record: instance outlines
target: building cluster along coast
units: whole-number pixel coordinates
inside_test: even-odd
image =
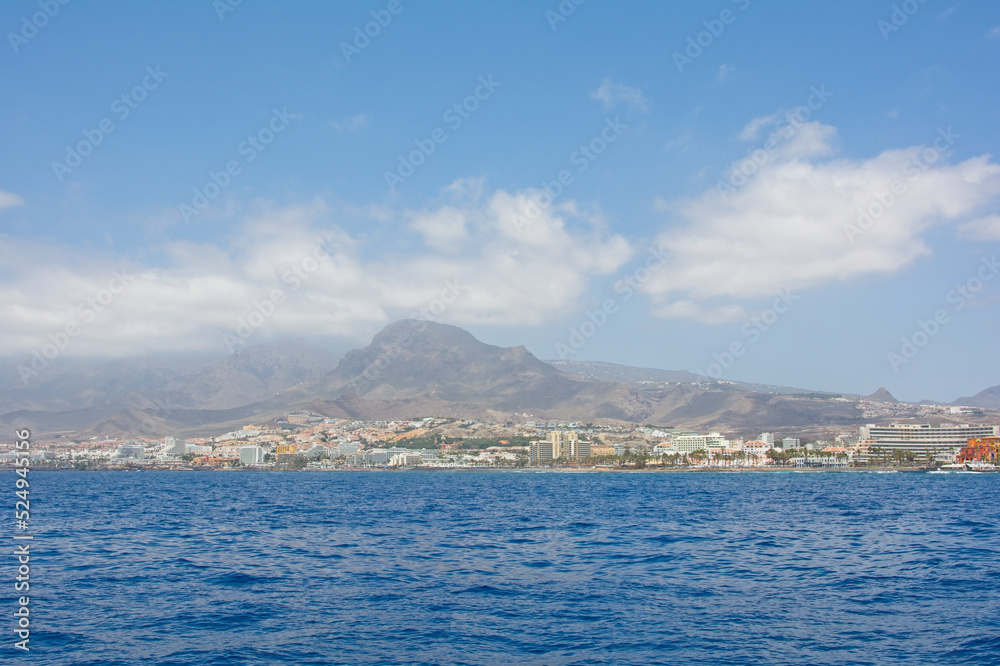
[[[368,421],[329,418],[301,411],[269,424],[251,425],[215,437],[111,438],[40,443],[33,451],[35,464],[55,469],[205,469],[318,470],[476,468],[661,469],[764,469],[774,467],[805,467],[838,468],[876,466],[993,469],[1000,454],[1000,425],[900,423],[845,429],[824,439],[808,438],[797,432],[765,433],[744,437],[643,425],[625,425],[564,422],[490,422],[430,417],[410,420]],[[13,465],[15,451],[0,451],[0,467]]]

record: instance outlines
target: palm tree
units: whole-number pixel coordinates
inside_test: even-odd
[[[634,454],[635,465],[637,469],[644,469],[648,463],[649,454],[645,449],[640,452]]]

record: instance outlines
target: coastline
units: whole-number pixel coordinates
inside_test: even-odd
[[[455,467],[367,468],[325,468],[303,469],[258,468],[163,467],[121,468],[113,467],[84,469],[66,468],[36,468],[32,472],[61,472],[176,473],[195,473],[202,474],[208,472],[231,473],[395,473],[415,472],[428,473],[465,472],[488,473],[551,474],[681,474],[685,473],[704,474],[758,474],[792,473],[796,474],[841,473],[904,473],[909,474],[938,472],[964,474],[996,473],[1000,470],[938,470],[934,468],[912,467],[815,467],[697,468],[644,469],[610,468],[515,468]],[[5,468],[0,470],[14,472],[16,468]]]

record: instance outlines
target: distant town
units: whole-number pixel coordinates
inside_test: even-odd
[[[107,438],[82,441],[63,439],[34,442],[31,465],[37,469],[70,470],[358,470],[528,468],[614,470],[820,468],[868,467],[966,471],[995,471],[1000,450],[1000,425],[902,422],[848,428],[828,439],[808,440],[791,433],[766,432],[738,437],[651,425],[630,425],[531,420],[526,413],[517,421],[495,422],[434,417],[388,421],[365,421],[330,418],[307,412],[295,412],[267,424],[251,424],[215,437]],[[923,407],[911,414],[913,406],[872,404],[865,407],[865,416],[932,416],[932,412],[963,414],[961,407]],[[13,468],[16,453],[11,445],[0,451],[0,468]]]

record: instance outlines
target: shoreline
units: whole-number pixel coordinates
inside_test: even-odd
[[[773,467],[751,468],[687,468],[653,469],[591,468],[500,468],[468,467],[439,468],[429,467],[399,468],[352,468],[318,469],[242,468],[147,468],[143,467],[80,469],[55,468],[50,469],[33,467],[31,472],[73,473],[109,472],[130,473],[204,473],[208,472],[231,473],[399,473],[411,472],[432,473],[453,472],[552,474],[600,474],[604,473],[631,474],[677,474],[688,473],[703,474],[707,473],[722,474],[826,473],[903,473],[907,474],[926,473],[944,473],[967,474],[996,473],[1000,470],[940,470],[936,468],[912,467],[856,467],[852,468],[836,467]],[[1,468],[0,472],[14,472],[17,468]]]

